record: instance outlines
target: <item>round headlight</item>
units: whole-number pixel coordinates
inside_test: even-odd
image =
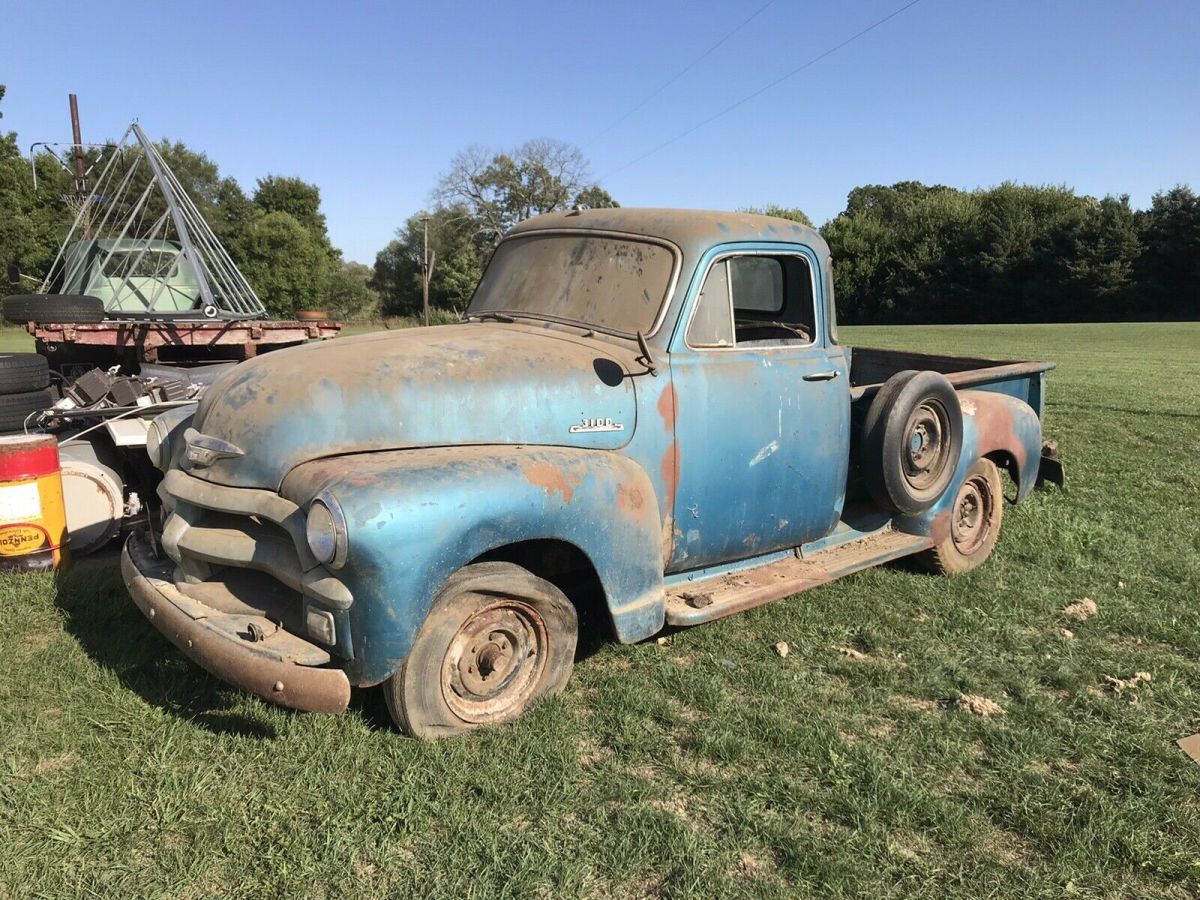
[[[312,502],[308,511],[306,523],[306,538],[310,551],[319,562],[339,569],[345,562],[348,546],[347,531],[340,507],[331,496],[323,494]]]

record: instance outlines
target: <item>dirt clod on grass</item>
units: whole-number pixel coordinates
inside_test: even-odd
[[[1152,681],[1152,675],[1144,671],[1139,671],[1126,678],[1115,677],[1109,675],[1105,675],[1103,680],[1106,687],[1114,694],[1120,694],[1125,691],[1133,689],[1143,682],[1148,683]]]
[[[1084,621],[1098,613],[1098,605],[1091,599],[1085,597],[1065,607],[1062,612],[1065,617],[1078,621]]]
[[[986,718],[1005,714],[1004,710],[998,703],[980,695],[964,695],[959,696],[953,703],[954,708],[964,710],[978,716]]]
[[[774,649],[777,655],[782,658],[787,658],[790,652],[790,648],[787,642],[782,641],[774,644]]]

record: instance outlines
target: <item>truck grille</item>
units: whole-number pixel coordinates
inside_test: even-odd
[[[272,491],[229,487],[208,483],[177,469],[168,472],[159,491],[170,513],[161,536],[164,551],[179,567],[177,579],[192,584],[208,580],[214,569],[227,568],[251,569],[264,573],[291,589],[334,609],[346,609],[353,603],[349,590],[313,558],[306,542],[303,510]]]

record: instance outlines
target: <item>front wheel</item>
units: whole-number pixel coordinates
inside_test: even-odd
[[[511,563],[491,562],[468,565],[451,577],[435,600],[406,660],[383,687],[390,714],[400,730],[425,739],[449,736],[480,727],[512,721],[539,700],[563,689],[572,672],[578,629],[576,610],[556,586]]]
[[[939,574],[954,575],[965,573],[979,566],[991,555],[1000,532],[1003,513],[1003,487],[998,468],[989,459],[980,459],[972,466],[958,491],[950,511],[951,517],[949,535],[937,545],[919,555],[919,559],[932,571]]]

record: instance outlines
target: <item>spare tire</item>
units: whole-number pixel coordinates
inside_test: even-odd
[[[909,370],[895,374],[881,387],[868,410],[862,433],[860,460],[868,492],[879,505],[898,514],[917,514],[929,509],[944,493],[950,484],[961,453],[963,436],[962,413],[957,394],[945,376],[938,372]]]
[[[49,386],[49,371],[47,359],[36,353],[0,353],[0,394],[10,394],[40,390]]]
[[[33,413],[49,409],[54,401],[49,389],[28,392],[0,395],[0,432],[23,432],[26,419]]]
[[[105,313],[103,301],[98,298],[84,295],[50,294],[16,295],[3,298],[2,313],[5,320],[22,325],[32,322],[38,324],[94,324],[104,321]]]

